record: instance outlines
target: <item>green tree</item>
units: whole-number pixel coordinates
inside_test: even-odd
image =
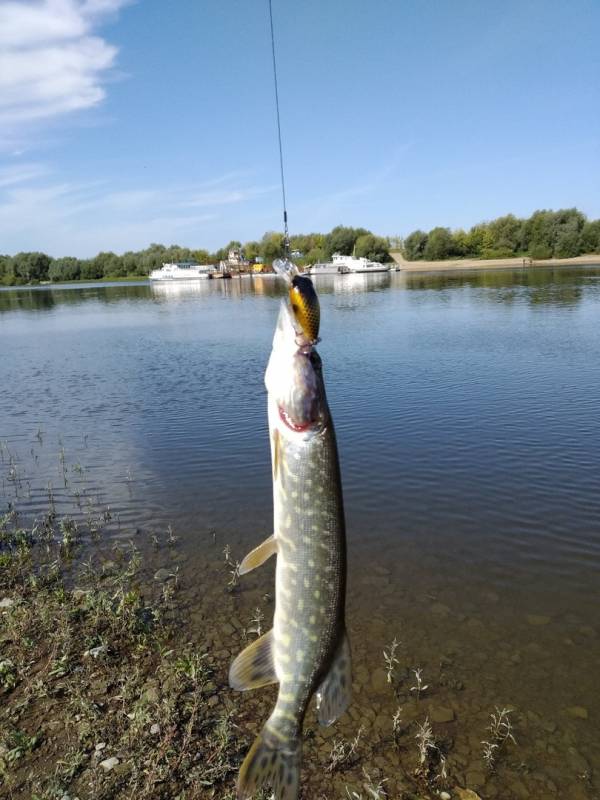
[[[36,283],[40,281],[47,280],[49,267],[52,259],[46,254],[39,252],[22,252],[15,255],[12,260],[15,276],[20,283]]]
[[[355,241],[355,253],[357,257],[365,257],[370,260],[383,263],[390,260],[389,245],[387,239],[370,234],[363,234]]]
[[[452,240],[451,247],[451,253],[452,255],[460,258],[466,255],[468,251],[468,235],[463,229],[459,229],[452,232],[451,236]]]
[[[80,279],[80,262],[77,258],[71,257],[65,257],[53,260],[48,272],[49,279],[54,282],[63,281],[71,281]]]
[[[452,238],[449,228],[437,227],[429,232],[423,254],[425,260],[442,260],[446,258],[450,255],[452,247]]]
[[[14,270],[14,265],[12,257],[3,254],[0,258],[0,282],[4,285],[12,285],[16,282],[16,278]]]
[[[284,236],[282,233],[268,232],[263,235],[261,242],[260,254],[265,263],[271,264],[275,259],[284,257]]]
[[[404,255],[406,259],[410,261],[423,259],[423,254],[427,243],[428,235],[424,232],[420,230],[416,230],[404,239]]]
[[[306,254],[304,260],[306,264],[312,264],[326,262],[328,257],[326,249],[323,247],[312,247]]]
[[[211,259],[210,254],[207,250],[203,249],[196,249],[191,251],[192,253],[193,260],[200,264],[211,264]]]
[[[496,251],[502,251],[506,258],[517,252],[520,248],[523,222],[515,217],[513,214],[509,214],[498,218],[488,224],[487,228],[491,235],[491,246],[485,249]]]
[[[245,257],[249,262],[254,263],[257,257],[260,256],[260,243],[256,241],[251,241],[244,244],[243,248]]]
[[[80,275],[82,280],[94,280],[103,277],[102,264],[97,262],[95,258],[93,259],[86,259],[81,261],[80,266]]]
[[[472,227],[469,231],[466,239],[467,249],[465,255],[473,257],[480,257],[484,248],[484,244],[486,228],[484,224],[479,224]]]
[[[363,228],[356,228],[341,226],[337,226],[326,236],[326,247],[329,257],[335,253],[339,253],[343,255],[352,255],[356,241],[360,237],[371,232]]]
[[[581,233],[581,251],[584,253],[600,253],[600,220],[588,221],[584,223]]]

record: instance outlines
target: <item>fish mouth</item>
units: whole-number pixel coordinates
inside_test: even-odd
[[[301,433],[308,431],[316,425],[317,420],[310,420],[305,423],[299,424],[293,421],[291,418],[281,406],[278,406],[279,417],[286,426],[288,428],[294,432]]]

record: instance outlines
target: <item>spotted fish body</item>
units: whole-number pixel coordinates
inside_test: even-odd
[[[343,713],[350,700],[351,683],[350,654],[344,621],[346,573],[345,529],[340,474],[335,434],[325,394],[320,358],[312,346],[308,346],[288,305],[283,303],[265,379],[269,395],[269,424],[273,468],[274,534],[245,558],[239,571],[243,574],[264,562],[271,555],[276,553],[276,599],[273,629],[252,644],[232,663],[229,683],[236,689],[254,688],[278,681],[279,691],[275,708],[242,764],[238,785],[238,799],[247,800],[262,785],[272,786],[276,800],[297,800],[299,787],[303,719],[312,696],[316,693],[319,723],[329,725]]]

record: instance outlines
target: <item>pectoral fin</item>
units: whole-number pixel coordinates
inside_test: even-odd
[[[342,715],[350,703],[352,682],[351,667],[351,655],[349,641],[345,631],[328,673],[317,691],[316,696],[319,723],[324,726],[329,726]]]
[[[229,676],[229,683],[231,688],[241,691],[261,687],[278,681],[275,672],[273,653],[273,631],[271,630],[253,642],[239,654],[230,667]]]
[[[239,568],[239,574],[242,575],[247,573],[257,567],[262,565],[271,556],[277,552],[277,543],[274,534],[249,553],[243,560]]]

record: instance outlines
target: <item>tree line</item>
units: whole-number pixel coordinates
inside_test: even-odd
[[[202,264],[216,264],[227,258],[228,252],[233,249],[241,250],[245,258],[252,263],[259,260],[268,265],[275,259],[284,256],[284,234],[277,232],[268,232],[258,241],[249,241],[244,244],[234,240],[213,253],[203,249],[191,249],[175,245],[167,246],[155,243],[143,250],[135,252],[131,251],[118,255],[113,252],[101,252],[93,258],[83,259],[70,256],[53,258],[42,252],[22,252],[12,256],[0,254],[0,284],[7,285],[32,284],[48,281],[56,282],[61,281],[93,280],[105,278],[145,277],[154,269],[160,268],[163,263],[193,261]],[[361,228],[338,226],[327,234],[315,233],[291,236],[291,250],[302,254],[294,259],[300,266],[330,259],[333,253],[353,254],[378,261],[390,261],[390,244],[388,239],[374,235],[371,231]]]
[[[427,233],[417,229],[404,239],[402,250],[406,260],[438,260],[466,257],[488,259],[522,256],[538,260],[553,258],[570,258],[585,254],[600,253],[600,220],[591,221],[576,208],[557,210],[537,210],[528,218],[519,218],[510,214],[474,226],[468,231],[460,229],[452,231],[446,227],[435,227]]]
[[[536,260],[573,257],[586,253],[600,253],[600,220],[590,221],[576,208],[555,211],[539,209],[528,218],[518,218],[511,214],[473,226],[469,231],[438,226],[427,232],[419,230],[413,232],[403,240],[381,237],[364,228],[337,226],[328,233],[299,234],[291,237],[291,250],[300,254],[293,259],[301,266],[330,259],[334,252],[384,262],[390,260],[390,248],[399,249],[407,260],[439,260],[451,258],[504,258],[526,256]],[[9,285],[130,277],[145,277],[166,262],[193,261],[202,264],[216,264],[225,259],[231,249],[241,250],[249,262],[261,261],[267,265],[284,255],[284,235],[279,232],[266,232],[260,240],[243,243],[234,240],[215,252],[153,243],[145,250],[118,255],[112,252],[101,252],[93,258],[83,259],[72,257],[53,258],[41,252],[22,252],[12,256],[0,254],[0,284]]]

